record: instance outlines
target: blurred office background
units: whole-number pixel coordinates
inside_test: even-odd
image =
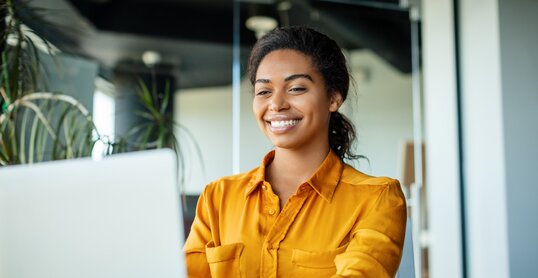
[[[252,88],[245,76],[249,52],[257,37],[277,26],[309,25],[334,38],[344,50],[355,82],[343,110],[354,122],[358,132],[357,151],[369,159],[349,162],[367,174],[399,178],[406,193],[411,217],[415,272],[417,277],[534,277],[538,271],[538,217],[538,183],[533,174],[538,168],[538,38],[538,2],[532,0],[176,0],[33,0],[30,5],[47,9],[43,14],[54,26],[46,26],[33,22],[31,13],[26,24],[60,50],[55,60],[43,54],[45,66],[49,71],[49,88],[73,95],[92,111],[99,131],[111,138],[126,131],[137,118],[133,111],[136,107],[136,79],[141,78],[163,89],[168,82],[173,90],[173,101],[166,111],[182,126],[177,132],[185,163],[183,188],[187,199],[185,215],[192,220],[197,197],[207,183],[220,177],[246,171],[258,166],[262,158],[272,147],[259,130],[251,112]]]

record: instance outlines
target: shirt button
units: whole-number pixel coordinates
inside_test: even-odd
[[[265,190],[267,190],[267,186],[266,185],[262,185],[262,189]]]
[[[274,215],[276,212],[277,211],[273,209],[269,209],[268,212],[270,215]]]

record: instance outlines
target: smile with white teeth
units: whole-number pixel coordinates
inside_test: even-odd
[[[284,121],[270,121],[271,126],[274,127],[284,127],[293,126],[297,124],[301,120],[288,120]]]

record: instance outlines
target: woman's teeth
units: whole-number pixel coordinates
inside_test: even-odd
[[[297,124],[300,120],[290,120],[286,121],[271,121],[270,123],[272,127],[280,127],[293,126]]]

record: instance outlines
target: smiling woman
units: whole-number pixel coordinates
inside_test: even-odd
[[[400,262],[405,232],[406,214],[405,200],[398,181],[390,178],[369,176],[344,163],[344,158],[358,158],[349,150],[355,135],[353,126],[338,110],[347,97],[349,86],[349,75],[344,55],[333,40],[315,30],[305,27],[287,27],[274,30],[263,37],[254,46],[249,63],[249,76],[254,88],[253,112],[261,130],[274,145],[274,150],[267,154],[259,167],[243,174],[222,178],[208,185],[199,200],[195,219],[185,246],[189,277],[331,277],[393,277]]]

